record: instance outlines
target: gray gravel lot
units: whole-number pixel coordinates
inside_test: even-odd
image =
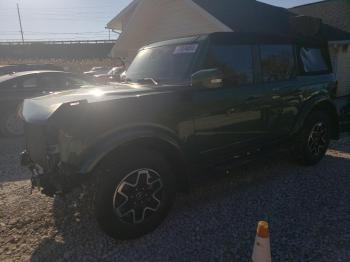
[[[282,154],[257,160],[250,164],[236,169],[234,174],[210,179],[196,186],[190,194],[180,194],[171,213],[163,224],[154,232],[138,240],[123,242],[115,241],[106,236],[100,231],[83,203],[74,200],[79,198],[79,193],[72,194],[65,202],[60,198],[52,199],[37,193],[30,195],[29,180],[29,173],[18,166],[18,154],[21,150],[21,141],[0,138],[0,261],[249,261],[254,241],[256,225],[259,220],[268,219],[270,223],[272,256],[274,261],[350,261],[350,139],[346,138],[334,143],[326,158],[317,167],[302,167],[289,160],[287,156]]]

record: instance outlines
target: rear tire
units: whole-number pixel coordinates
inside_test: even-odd
[[[321,161],[325,155],[330,143],[331,131],[331,120],[329,114],[325,111],[316,111],[311,113],[309,117],[305,120],[304,126],[297,138],[294,152],[295,156],[300,163],[304,165],[310,166],[315,165]]]
[[[94,201],[93,203],[97,221],[104,232],[113,238],[123,240],[136,238],[152,231],[163,221],[171,207],[175,196],[175,181],[171,166],[165,158],[157,152],[145,149],[140,149],[136,150],[129,150],[121,152],[118,157],[111,157],[102,163],[96,173],[96,187]]]

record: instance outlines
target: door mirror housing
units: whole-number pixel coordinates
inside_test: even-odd
[[[198,71],[191,76],[191,84],[193,87],[206,88],[219,88],[223,86],[223,72],[216,68],[214,69],[207,69]]]

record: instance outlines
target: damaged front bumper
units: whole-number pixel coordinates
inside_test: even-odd
[[[31,181],[32,189],[38,188],[40,192],[51,197],[57,194],[65,194],[71,192],[75,188],[81,185],[86,177],[81,174],[77,173],[75,169],[67,164],[61,162],[54,166],[51,166],[50,170],[46,170],[38,164],[33,162],[30,157],[28,151],[23,151],[20,155],[20,161],[22,166],[29,168],[32,174]]]

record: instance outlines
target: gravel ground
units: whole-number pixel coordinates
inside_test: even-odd
[[[190,194],[179,195],[172,212],[161,226],[154,232],[138,240],[123,242],[115,241],[103,234],[80,202],[73,199],[80,199],[77,192],[64,201],[60,198],[52,199],[37,193],[30,195],[29,173],[18,166],[18,154],[21,150],[21,141],[0,138],[0,261],[249,261],[254,241],[256,225],[259,220],[268,219],[270,223],[272,256],[274,261],[350,261],[349,245],[350,241],[350,139],[346,138],[334,143],[326,158],[316,167],[301,167],[292,162],[284,154],[257,160],[248,165],[235,169],[234,175],[228,175],[217,179],[213,178],[196,186]]]

